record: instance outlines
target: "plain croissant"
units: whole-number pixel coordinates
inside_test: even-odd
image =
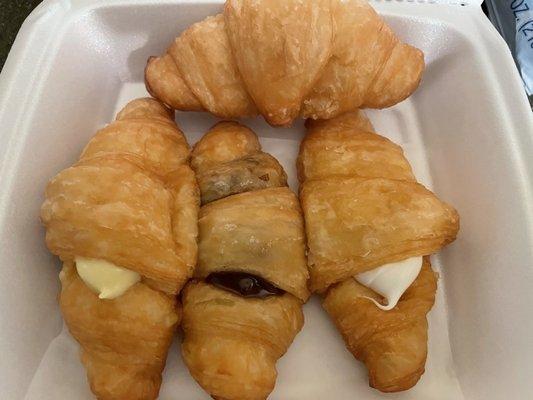
[[[154,99],[138,99],[129,103],[117,116],[115,121],[99,131],[86,146],[78,162],[51,179],[46,189],[46,198],[41,209],[41,217],[46,229],[46,243],[51,252],[58,255],[64,262],[60,277],[62,286],[59,299],[62,314],[71,334],[81,344],[81,359],[86,368],[91,388],[99,400],[152,400],[157,397],[168,350],[182,314],[176,295],[191,275],[197,258],[197,216],[199,208],[199,194],[193,171],[188,165],[190,150],[184,136],[174,123],[172,112]],[[115,299],[101,299],[78,275],[76,261],[78,256],[103,260],[139,274],[142,279]]]
[[[244,126],[230,122],[223,122],[216,125],[197,143],[193,151],[192,160],[202,194],[203,205],[199,217],[199,259],[194,280],[187,284],[182,293],[184,341],[182,347],[182,354],[191,374],[206,391],[217,400],[264,400],[273,389],[276,379],[276,362],[285,353],[303,324],[302,306],[309,294],[306,284],[308,276],[305,254],[305,239],[302,214],[295,194],[287,187],[286,176],[280,164],[271,155],[262,152],[257,136]]]
[[[429,256],[454,240],[459,229],[459,218],[455,209],[437,198],[433,193],[417,182],[401,148],[387,139],[373,132],[370,122],[359,112],[346,114],[327,121],[307,121],[308,132],[301,145],[298,160],[298,171],[301,184],[300,197],[304,213],[309,252],[310,288],[324,295],[323,305],[344,337],[348,349],[368,366],[370,385],[385,392],[406,390],[415,385],[424,371],[427,349],[427,315],[434,302],[437,279],[430,266]],[[354,276],[386,264],[424,255],[422,270],[394,308],[388,311],[379,309],[369,298],[383,303],[381,296],[357,282]]]
[[[271,125],[287,125],[299,116],[316,119],[328,119],[359,107],[382,108],[396,104],[410,95],[418,86],[424,67],[423,52],[400,41],[392,31],[365,0],[227,0],[223,13],[194,24],[181,34],[161,57],[150,57],[145,72],[146,87],[151,94],[174,109],[186,111],[206,110],[222,118],[232,118],[262,114]]]

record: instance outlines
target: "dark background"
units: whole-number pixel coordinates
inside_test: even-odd
[[[24,20],[29,14],[42,0],[0,0],[0,71],[2,69],[12,44],[20,27]]]
[[[12,44],[21,25],[27,16],[42,0],[0,0],[0,70],[2,69]]]

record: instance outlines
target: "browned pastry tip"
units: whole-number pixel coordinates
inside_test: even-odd
[[[232,118],[257,115],[257,111],[249,95],[242,85],[242,79],[231,53],[229,41],[225,31],[224,17],[220,14],[206,18],[200,22],[192,25],[176,38],[167,51],[167,55],[175,64],[179,73],[173,76],[185,84],[189,91],[204,108],[220,118]]]
[[[379,76],[374,82],[366,94],[366,98],[362,108],[387,108],[402,101],[411,95],[416,90],[420,83],[425,66],[423,51],[403,43],[397,44]]]
[[[87,375],[93,392],[99,400],[153,400],[157,398],[168,349],[181,318],[181,308],[174,298],[152,289],[143,283],[138,283],[123,295],[113,300],[101,300],[80,278],[73,263],[66,262],[60,275],[62,288],[59,297],[59,302],[62,314],[71,334],[82,345],[81,359],[87,370]]]
[[[158,62],[157,61],[157,57],[155,56],[150,56],[147,60],[147,62],[143,72],[144,72],[144,81],[147,92],[153,97],[155,98],[157,96],[154,91],[151,87],[150,84],[151,76],[151,72],[150,72],[154,66],[154,63]],[[160,101],[164,102],[161,98]]]
[[[174,128],[181,132],[178,127],[174,123],[174,110],[166,106],[156,99],[146,97],[144,98],[140,98],[133,100],[126,104],[122,110],[117,115],[115,119],[117,120],[140,119],[144,120],[149,119],[159,119],[163,121],[172,123]]]
[[[257,299],[246,298],[206,283],[193,281],[187,285],[183,292],[184,316],[182,325],[185,335],[182,347],[182,355],[193,377],[214,398],[233,400],[265,400],[274,387],[277,374],[275,363],[285,353],[295,335],[303,325],[302,304],[300,300],[288,293]]]
[[[170,107],[174,109],[185,111],[201,111],[205,109],[202,106],[183,80],[175,63],[172,59],[169,54],[165,54],[160,57],[150,57],[147,62],[144,72],[145,87],[151,96],[158,99]]]
[[[220,163],[232,161],[259,152],[261,148],[257,135],[250,129],[240,123],[231,121],[223,121],[214,125],[193,148],[192,155],[191,164],[196,173],[201,173],[203,169],[211,167]]]
[[[380,310],[367,297],[382,301],[381,297],[353,279],[349,279],[332,286],[325,295],[323,305],[326,310],[343,336],[347,347],[354,356],[365,363],[368,369],[370,385],[384,392],[395,392],[409,389],[417,383],[423,373],[427,354],[427,315],[434,303],[437,284],[437,277],[431,268],[429,257],[425,257],[422,269],[418,277],[404,294],[394,309],[387,311]]]
[[[262,151],[257,135],[247,127],[236,122],[228,121],[223,121],[214,125],[194,147],[192,153],[192,165],[197,175],[197,180],[201,191],[202,205],[231,195],[273,187],[287,186],[287,176],[280,163],[271,155]]]

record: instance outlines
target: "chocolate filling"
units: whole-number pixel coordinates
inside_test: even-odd
[[[263,298],[274,295],[281,295],[285,293],[285,291],[275,286],[269,282],[258,276],[242,272],[228,272],[219,272],[211,273],[205,280],[205,282],[245,297],[250,297]]]

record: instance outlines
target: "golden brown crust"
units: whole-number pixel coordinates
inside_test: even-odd
[[[118,116],[119,120],[107,126],[96,134],[86,147],[78,163],[62,171],[49,182],[46,191],[46,199],[42,206],[41,217],[47,229],[46,239],[49,249],[64,260],[73,260],[77,256],[105,259],[116,264],[140,273],[146,283],[157,289],[171,294],[177,293],[191,275],[196,259],[196,249],[194,232],[199,207],[198,190],[190,169],[182,167],[189,157],[188,146],[183,135],[172,120],[168,109],[153,99],[140,99],[130,102]]]
[[[308,259],[311,278],[310,289],[324,293],[324,306],[341,332],[350,351],[367,365],[370,377],[370,385],[384,392],[406,390],[416,384],[423,372],[427,351],[427,313],[433,305],[436,288],[436,278],[430,267],[428,255],[454,240],[459,228],[459,217],[455,209],[442,201],[416,181],[400,147],[373,132],[371,125],[361,113],[351,113],[326,121],[308,121],[309,132],[301,145],[298,161],[298,171],[301,184],[300,197],[304,213],[309,250]],[[392,310],[382,310],[364,296],[383,301],[376,293],[356,282],[353,276],[380,266],[416,256],[425,256],[422,270],[415,281]]]
[[[198,216],[200,205],[200,195],[194,172],[188,165],[182,165],[176,170],[170,173],[165,176],[166,185],[173,195],[171,208],[171,216],[173,237],[177,253],[180,257],[187,267],[187,279],[193,275],[193,271],[197,261]]]
[[[360,112],[346,114],[328,121],[312,121],[307,124],[308,132],[301,144],[297,164],[300,182],[311,179],[320,179],[335,176],[357,176],[369,178],[385,177],[392,179],[415,181],[411,167],[405,157],[402,148],[386,138],[374,133],[371,124]]]
[[[134,119],[118,120],[97,132],[86,146],[79,159],[83,160],[94,157],[101,157],[119,153],[137,156],[141,158],[143,167],[158,175],[164,175],[176,169],[188,161],[190,151],[183,133],[173,124],[151,119],[140,118]]]
[[[354,356],[365,363],[369,372],[370,385],[384,392],[394,392],[408,389],[416,384],[423,372],[427,353],[427,324],[426,315],[433,306],[437,284],[436,274],[432,271],[429,261],[429,257],[425,257],[422,269],[418,277],[405,293],[395,308],[389,311],[380,310],[367,297],[382,301],[378,295],[358,283],[353,279],[348,279],[331,287],[325,295],[323,305],[344,337],[347,347]]]
[[[46,227],[46,245],[65,262],[61,276],[62,287],[59,299],[62,313],[71,334],[82,345],[81,359],[86,368],[91,389],[100,400],[152,400],[157,398],[167,353],[181,313],[174,296],[190,277],[197,258],[197,221],[199,206],[199,194],[193,171],[186,164],[189,160],[189,147],[182,133],[173,121],[173,112],[154,99],[137,99],[127,104],[117,116],[116,121],[99,131],[87,145],[76,164],[62,171],[48,183],[41,211],[41,218]],[[103,259],[138,272],[143,279],[115,300],[101,300],[77,275],[74,261],[77,256]]]
[[[402,101],[415,91],[420,82],[425,65],[424,60],[424,55],[422,51],[404,43],[397,43],[395,47],[379,75],[374,81],[366,94],[364,102],[360,107],[369,108],[384,108],[389,107]]]
[[[302,112],[304,118],[329,119],[347,111],[352,111],[361,106],[365,100],[366,94],[372,83],[376,79],[382,67],[390,55],[398,40],[396,36],[373,9],[366,0],[335,1],[334,16],[336,24],[336,33],[333,45],[332,56],[319,80],[305,100]]]
[[[201,174],[205,168],[209,168],[220,164],[221,163],[233,161],[257,153],[262,149],[256,134],[252,130],[241,124],[231,121],[224,121],[216,124],[211,128],[193,148],[192,153],[191,165],[197,174]]]
[[[41,217],[47,229],[46,236],[46,243],[51,252],[58,255],[64,260],[73,260],[77,256],[105,259],[116,264],[140,273],[155,288],[171,293],[177,292],[186,279],[188,268],[175,251],[170,212],[173,198],[162,182],[146,175],[144,170],[125,160],[94,158],[91,165],[81,164],[64,170],[49,182],[46,191],[46,199],[42,206]]]
[[[213,272],[226,271],[246,272],[260,276],[304,301],[308,298],[307,282],[308,276],[305,254],[305,238],[303,220],[296,195],[286,187],[279,187],[260,190],[233,195],[206,205],[201,208],[199,220],[199,256],[195,277],[204,278]]]
[[[332,45],[335,32],[332,11],[333,6],[331,0],[299,1],[275,0],[261,1],[227,0],[224,11],[225,23],[234,58],[247,89],[261,113],[271,125],[287,125],[299,115],[302,101],[319,77],[331,54]]]
[[[362,112],[354,112],[326,121],[307,121],[308,133],[302,142],[297,162],[299,178],[302,183],[300,189],[300,198],[304,212],[309,249],[308,259],[311,277],[310,286],[312,290],[323,291],[329,286],[341,280],[384,264],[401,260],[414,256],[431,254],[455,239],[459,225],[458,213],[452,207],[441,201],[431,192],[416,182],[410,166],[400,147],[384,137],[372,132],[372,127]]]
[[[82,346],[81,356],[92,390],[99,400],[153,400],[157,398],[168,349],[181,315],[175,296],[191,275],[197,258],[197,246],[199,195],[194,173],[188,165],[189,147],[182,133],[173,121],[173,112],[154,99],[137,99],[127,104],[117,116],[116,121],[99,131],[86,146],[78,162],[73,166],[62,171],[48,183],[41,211],[41,218],[46,227],[46,241],[50,250],[65,262],[61,276],[62,287],[59,299],[62,313],[71,334]],[[143,279],[114,300],[100,299],[78,276],[74,262],[77,256],[103,259],[139,273]]]
[[[286,185],[286,174],[275,158],[261,151],[259,140],[253,131],[235,122],[223,122],[216,125],[195,145],[192,155],[192,165],[197,175],[203,201],[199,221],[199,258],[194,277],[201,280],[220,272],[240,272],[260,277],[277,287],[279,293],[260,298],[246,298],[202,281],[191,281],[183,291],[184,313],[182,354],[191,374],[213,398],[223,400],[265,400],[274,387],[277,374],[275,364],[286,351],[303,324],[302,304],[309,296],[307,285],[308,274],[305,255],[305,239],[302,213],[296,196]]]
[[[148,65],[146,83],[150,93],[171,105],[170,93],[185,93],[178,100],[172,101],[176,109],[189,110],[199,101],[205,109],[222,118],[232,118],[257,114],[256,107],[271,125],[287,125],[299,116],[314,118],[331,118],[362,106],[380,108],[395,104],[410,95],[418,86],[424,67],[422,51],[401,42],[365,0],[321,0],[312,2],[292,0],[227,0],[223,14],[208,18],[193,25],[179,36],[174,45],[156,62],[167,65],[164,58],[170,54],[179,71],[172,71],[172,64],[167,68]],[[196,101],[188,101],[189,93],[194,93]],[[181,87],[182,82],[188,86],[188,91]]]
[[[145,85],[149,94],[163,102],[174,109],[185,111],[204,111],[202,105],[188,87],[183,78],[170,54],[166,53],[160,57],[149,57],[145,70]]]
[[[312,180],[304,182],[300,195],[305,217],[309,250],[308,259],[311,275],[310,290],[322,292],[334,283],[382,265],[417,256],[434,253],[455,239],[458,228],[458,214],[452,207],[441,201],[431,192],[418,183],[380,178],[375,179],[334,177],[320,180]]]
[[[287,293],[281,296],[273,296],[263,299],[247,299],[204,283],[191,281],[185,288],[183,292],[184,313],[183,318],[184,341],[182,347],[183,357],[192,375],[204,389],[217,399],[248,400],[264,400],[274,387],[277,374],[275,366],[277,360],[284,354],[303,325],[302,302],[295,297]]]
[[[59,301],[63,316],[72,335],[82,345],[81,358],[86,368],[92,390],[99,400],[152,400],[157,398],[168,349],[181,316],[181,311],[174,298],[152,289],[143,283],[138,283],[121,296],[113,300],[102,300],[85,285],[78,276],[73,263],[66,262],[60,275],[62,286]]]
[[[221,198],[204,205],[200,213],[199,224],[200,236],[198,265],[195,272],[195,277],[204,278],[213,272],[229,270],[257,274],[304,301],[309,295],[306,284],[308,277],[305,255],[305,236],[300,206],[294,193],[287,188],[286,175],[281,166],[273,157],[262,152],[256,133],[237,122],[223,122],[215,125],[194,147],[192,154],[192,165],[198,177],[202,198]],[[252,158],[257,163],[253,169],[256,175],[250,174],[249,162]],[[259,179],[264,173],[268,173],[268,181]],[[232,185],[223,185],[234,180]]]
[[[116,117],[116,121],[125,120],[131,120],[140,119],[144,120],[148,119],[153,120],[158,120],[163,122],[170,126],[178,135],[183,137],[183,133],[181,131],[176,125],[174,121],[174,111],[168,108],[155,99],[149,98],[140,98],[133,100],[126,104],[121,111],[119,111]],[[187,143],[184,144],[188,147]]]
[[[224,17],[220,14],[192,25],[178,37],[169,49],[169,53],[176,64],[184,81],[203,107],[215,115],[224,118],[232,118],[244,116],[254,116],[257,112],[253,102],[244,87],[241,76],[233,59],[224,23]]]

